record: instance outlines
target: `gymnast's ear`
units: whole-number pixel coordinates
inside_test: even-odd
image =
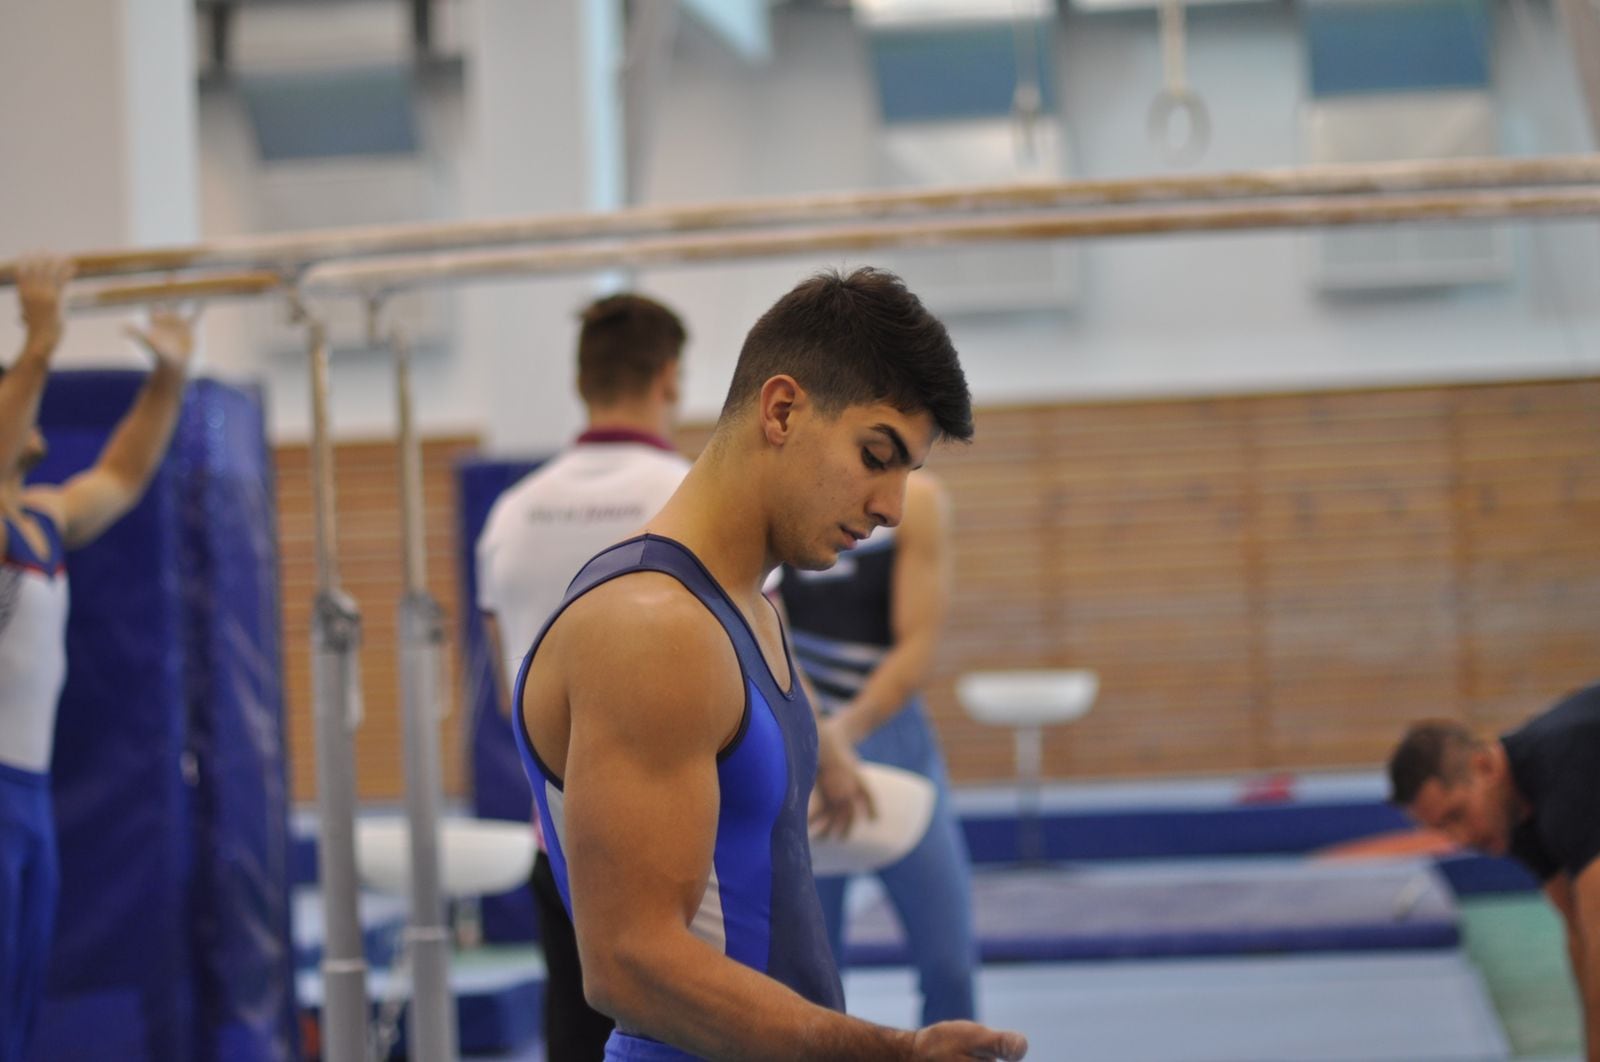
[[[808,395],[793,377],[786,374],[779,374],[769,378],[763,385],[758,396],[758,412],[764,437],[771,446],[781,447],[789,441],[797,424],[811,405]]]

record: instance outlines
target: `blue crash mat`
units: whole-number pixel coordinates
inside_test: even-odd
[[[544,971],[541,959],[530,949],[507,949],[502,953],[478,952],[470,955],[458,954],[451,961],[450,984],[456,1007],[458,1043],[461,1054],[501,1054],[526,1048],[538,1038],[543,1025]],[[367,988],[375,1019],[386,1004],[405,999],[410,987],[390,970],[374,968],[368,971]],[[319,1020],[324,986],[317,970],[302,970],[297,977],[297,993],[304,1016],[313,1023]],[[400,1038],[391,1057],[405,1058],[403,1011],[399,1026]]]
[[[986,962],[1034,962],[1098,959],[1449,948],[1459,943],[1457,912],[1449,887],[1428,863],[1332,864],[1294,860],[1167,862],[1135,866],[998,870],[979,872],[974,881],[975,917],[982,959]],[[879,897],[848,922],[846,953],[850,965],[885,965],[909,962],[909,953],[887,897]]]

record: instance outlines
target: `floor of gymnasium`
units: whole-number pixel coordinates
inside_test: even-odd
[[[1514,1059],[1523,1062],[1577,1061],[1581,1046],[1577,1005],[1564,966],[1558,925],[1538,897],[1474,899],[1462,903],[1468,938],[1462,951],[1443,955],[1430,951],[1359,955],[990,965],[979,973],[979,1000],[984,1021],[1028,1034],[1035,1060],[1094,1059],[1100,1062],[1289,1062],[1461,1062]],[[917,1017],[914,975],[907,968],[847,971],[845,981],[850,1013],[885,1024],[907,1026]],[[490,948],[460,957],[463,969],[538,966],[537,954],[526,948]],[[464,1062],[543,1062],[543,1051],[532,1042],[517,1052],[464,1056]]]
[[[1577,1059],[1581,1046],[1580,1022],[1558,919],[1536,892],[1454,895],[1427,860],[1388,862],[1389,870],[1349,869],[1353,889],[1383,873],[1424,874],[1439,892],[1419,905],[1442,904],[1451,926],[1450,943],[1406,946],[1404,938],[1342,950],[1337,940],[1274,952],[1246,942],[1239,952],[1172,957],[1146,950],[1141,957],[1054,961],[988,962],[978,975],[981,1019],[1028,1035],[1032,1060],[1093,1059],[1097,1062],[1449,1062]],[[1008,916],[995,914],[994,893],[1031,878],[1087,883],[1216,883],[1236,876],[1303,889],[1310,861],[1302,855],[1249,858],[1101,861],[1016,872],[1015,866],[979,865],[977,887],[991,902],[979,905],[979,936],[991,943]],[[879,956],[886,965],[856,966],[844,974],[850,1013],[905,1028],[916,1024],[917,993],[911,969]],[[490,946],[457,954],[455,981],[461,994],[540,977],[538,951],[530,946]],[[1050,798],[1058,808],[1138,807],[1143,800],[1171,808],[1178,799],[1210,800],[1197,789],[1098,787],[1056,792]],[[1056,906],[1030,909],[1039,937],[1085,932],[1082,923],[1110,925],[1127,912],[1083,912],[1074,907],[1082,893],[1061,893]],[[855,945],[871,942],[882,899],[874,881],[854,886],[850,900]],[[521,1025],[515,1048],[464,1054],[464,1059],[527,1062],[543,1058],[534,1034]],[[1368,793],[1371,783],[1325,781],[1312,800]],[[382,897],[373,907],[379,922],[395,926],[404,906]],[[963,812],[979,811],[1005,797],[965,792]],[[302,973],[301,997],[316,997],[315,974]],[[1334,905],[1303,891],[1290,893],[1344,917]],[[296,913],[300,932],[316,937],[315,918]],[[373,995],[387,993],[386,975],[374,974]],[[1387,923],[1393,901],[1384,899],[1375,918]],[[1312,870],[1312,885],[1327,883],[1327,870]],[[501,1028],[521,1019],[501,1015]]]

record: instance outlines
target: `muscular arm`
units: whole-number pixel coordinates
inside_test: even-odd
[[[743,682],[728,639],[701,605],[663,577],[635,575],[593,591],[558,623],[552,648],[572,720],[564,760],[564,842],[586,993],[597,1008],[614,1016],[622,1027],[657,1038],[706,1059],[820,1060],[942,1058],[968,1057],[949,1050],[924,1056],[916,1034],[886,1029],[813,1005],[785,986],[728,958],[689,932],[710,873],[719,803],[716,755],[738,729],[744,706]],[[995,1049],[1019,1046],[975,1025],[969,1029],[971,1057],[995,1057]],[[540,674],[523,704],[537,741],[549,722],[538,717],[546,679]]]
[[[172,435],[183,397],[192,338],[189,323],[170,313],[154,315],[151,331],[134,335],[155,355],[156,364],[130,410],[119,423],[95,465],[48,492],[45,501],[54,510],[67,546],[74,549],[95,539],[137,504],[165,453]]]
[[[1590,863],[1571,883],[1570,912],[1567,916],[1569,951],[1581,1000],[1585,1029],[1587,1062],[1600,1062],[1600,859]]]
[[[892,583],[891,621],[892,647],[866,681],[859,693],[835,718],[836,724],[852,744],[858,744],[897,712],[922,685],[930,672],[949,603],[952,575],[948,501],[941,486],[925,474],[915,474],[908,480],[904,516],[900,525]]]

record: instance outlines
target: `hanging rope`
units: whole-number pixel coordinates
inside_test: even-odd
[[[1043,111],[1042,63],[1040,56],[1037,21],[1019,9],[1012,21],[1016,81],[1013,94],[1012,111],[1016,163],[1022,171],[1036,170],[1041,164],[1040,138],[1040,121]]]
[[[1163,0],[1159,9],[1159,29],[1165,85],[1152,102],[1148,116],[1148,127],[1151,137],[1169,163],[1176,165],[1192,164],[1203,156],[1209,145],[1211,129],[1208,111],[1202,99],[1188,87],[1186,64],[1186,21],[1183,0]]]

